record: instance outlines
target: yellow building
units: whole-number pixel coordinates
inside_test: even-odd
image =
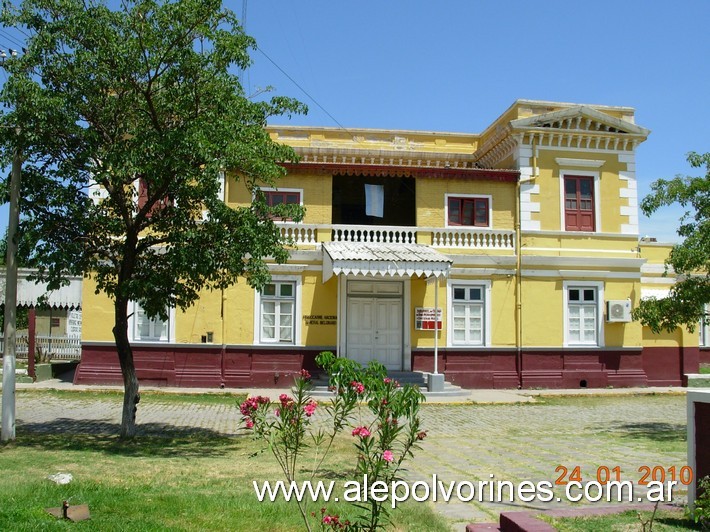
[[[478,134],[302,127],[268,127],[272,139],[294,147],[301,161],[285,164],[289,174],[273,189],[263,189],[270,203],[298,203],[306,207],[303,222],[279,221],[284,236],[295,242],[288,264],[272,266],[272,281],[260,294],[241,282],[222,292],[206,292],[197,305],[185,311],[173,311],[167,323],[147,320],[137,306],[130,327],[139,378],[144,382],[184,385],[240,386],[285,384],[302,367],[313,369],[315,354],[326,349],[363,363],[379,359],[390,371],[439,371],[450,381],[466,387],[579,387],[681,384],[698,366],[698,337],[684,332],[656,337],[629,316],[643,295],[670,281],[660,273],[667,248],[639,245],[635,150],[650,132],[635,124],[632,108],[518,100],[484,131]],[[88,285],[84,290],[83,355],[76,382],[113,382],[121,379],[111,332],[112,306]],[[227,174],[223,199],[230,205],[248,205],[252,197],[239,181]]]

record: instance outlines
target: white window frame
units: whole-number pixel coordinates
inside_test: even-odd
[[[564,342],[564,347],[604,347],[604,313],[603,309],[604,303],[604,283],[597,281],[571,281],[563,281],[563,299],[564,315],[563,320]],[[569,310],[570,306],[569,297],[569,289],[573,288],[594,288],[596,291],[596,342],[571,342],[569,332]]]
[[[567,231],[565,221],[565,178],[568,176],[592,177],[594,190],[594,229],[593,233],[598,233],[602,232],[601,219],[601,209],[602,200],[600,182],[600,172],[596,171],[560,169],[559,174],[560,178],[559,182],[560,204],[560,230],[567,233],[590,233],[585,231]]]
[[[289,282],[294,284],[294,302],[292,342],[266,341],[262,340],[261,318],[262,310],[261,300],[263,299],[260,291],[255,290],[254,310],[254,320],[253,341],[254,345],[275,346],[284,346],[289,345],[302,346],[301,332],[302,328],[302,277],[290,275],[272,275],[271,282]]]
[[[445,193],[444,216],[445,227],[449,228],[468,229],[493,229],[493,199],[492,195],[478,194],[469,194]],[[464,225],[449,225],[448,204],[450,198],[479,199],[486,199],[488,203],[488,226]]]
[[[447,317],[446,321],[447,339],[447,347],[483,347],[491,345],[491,280],[477,280],[447,279]],[[453,291],[454,287],[464,287],[468,288],[479,287],[483,289],[483,320],[482,343],[459,343],[454,341],[454,329],[453,308],[454,304]]]
[[[710,316],[705,320],[701,320],[699,326],[699,347],[710,347]],[[710,305],[706,304],[704,308],[706,315],[710,312]]]
[[[136,334],[136,328],[137,324],[136,315],[141,308],[137,301],[129,301],[128,336],[132,343],[175,343],[175,308],[168,308],[168,325],[166,329],[167,336],[159,338],[151,338],[145,339],[139,338]],[[153,322],[157,321],[160,318],[153,318]]]

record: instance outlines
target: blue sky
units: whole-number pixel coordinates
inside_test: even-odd
[[[635,107],[637,124],[652,130],[649,139],[637,149],[637,174],[641,198],[654,180],[682,174],[702,175],[702,171],[691,169],[684,158],[688,151],[710,151],[710,39],[708,35],[710,1],[694,0],[674,4],[652,0],[576,2],[557,1],[406,0],[341,2],[337,1],[250,0],[247,5],[246,31],[257,39],[260,49],[328,112],[323,111],[260,52],[254,53],[254,64],[243,78],[248,91],[274,85],[278,93],[296,97],[309,105],[308,116],[274,119],[272,123],[464,132],[480,132],[519,98]],[[681,210],[668,207],[641,221],[640,233],[673,242]],[[240,16],[242,1],[226,3]]]
[[[653,131],[647,141],[638,148],[636,169],[641,198],[646,194],[652,181],[681,174],[703,175],[701,170],[690,169],[684,157],[688,151],[710,151],[710,40],[708,36],[709,0],[691,0],[674,4],[652,0],[598,0],[594,2],[484,0],[362,0],[348,2],[335,0],[252,0],[247,3],[246,32],[255,37],[262,52],[253,52],[254,65],[244,74],[244,83],[250,94],[272,85],[276,94],[294,96],[310,106],[308,116],[280,117],[271,122],[307,125],[464,132],[479,133],[518,98],[635,107],[637,123]],[[673,242],[681,210],[669,207],[655,214],[651,220],[641,217],[640,233]],[[241,16],[242,0],[227,1],[225,5]],[[17,46],[5,38],[7,29],[0,33],[0,48]],[[7,225],[7,208],[0,209],[0,229]]]

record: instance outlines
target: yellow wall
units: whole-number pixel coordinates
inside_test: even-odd
[[[277,181],[276,186],[267,188],[290,188],[303,190],[302,202],[306,210],[303,221],[306,224],[330,224],[332,219],[332,177],[322,175],[306,175],[294,173],[283,177]],[[237,180],[234,175],[230,175],[227,185],[227,203],[231,206],[248,206],[251,202],[251,195],[241,180]]]
[[[223,293],[219,290],[210,291],[204,290],[200,293],[200,297],[194,305],[183,311],[177,309],[176,314],[175,336],[178,343],[202,343],[202,335],[206,336],[208,331],[213,333],[213,343],[222,343],[221,297]]]
[[[488,195],[492,196],[492,229],[512,230],[514,226],[515,212],[515,185],[511,183],[505,183],[489,181],[428,179],[419,179],[416,184],[417,198],[417,225],[423,227],[445,227],[446,222],[444,218],[445,194],[465,194]]]
[[[322,321],[334,321],[330,319],[325,318],[337,315],[337,285],[338,281],[336,277],[332,277],[327,283],[323,284],[321,273],[317,272],[304,271],[302,290],[303,295],[302,306],[303,319],[301,320],[302,332],[302,340],[305,345],[331,346],[336,344],[337,338],[337,325],[332,323],[318,323]],[[324,320],[317,319],[307,320],[306,316],[323,316]]]
[[[114,341],[112,330],[114,323],[114,310],[113,301],[103,293],[95,294],[96,284],[92,278],[85,278],[83,284],[82,291],[82,341]]]
[[[500,276],[492,280],[490,296],[491,300],[491,310],[490,323],[492,336],[491,341],[492,345],[498,347],[515,347],[515,277]],[[430,348],[434,346],[433,331],[420,331],[414,330],[414,313],[416,307],[435,308],[435,284],[429,284],[423,279],[413,279],[411,285],[411,300],[412,348]],[[447,333],[448,321],[450,317],[447,312],[448,304],[446,279],[440,278],[439,283],[439,308],[443,309],[443,327],[439,337],[439,347],[446,347],[448,340]],[[459,276],[450,278],[450,282],[473,280],[491,280],[490,277],[473,275],[464,278]]]
[[[562,347],[564,340],[564,313],[564,279],[524,278],[522,289],[523,345],[529,347]],[[641,326],[638,322],[622,323],[607,323],[604,308],[605,301],[632,298],[632,307],[637,305],[639,296],[638,283],[622,279],[597,279],[604,284],[604,301],[599,319],[603,321],[605,347],[634,347],[640,345],[642,336]],[[584,280],[593,280],[585,276]]]
[[[533,201],[540,202],[540,212],[533,213],[532,220],[540,220],[542,231],[563,231],[561,213],[561,195],[563,183],[560,171],[574,175],[575,170],[580,171],[580,175],[585,175],[589,171],[599,172],[600,177],[600,193],[595,195],[595,211],[600,211],[600,226],[596,227],[596,232],[619,233],[622,224],[628,224],[628,216],[621,216],[620,211],[622,206],[628,206],[628,198],[620,198],[620,188],[627,188],[628,182],[619,179],[619,172],[627,170],[627,163],[619,163],[617,154],[575,152],[550,149],[540,149],[537,161],[539,173],[534,182],[539,188],[539,194],[533,195]],[[605,161],[601,168],[586,168],[571,166],[560,167],[555,159],[560,157],[569,158],[601,160]]]

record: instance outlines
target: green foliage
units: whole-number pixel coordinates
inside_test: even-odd
[[[696,523],[702,526],[702,530],[710,530],[710,476],[706,476],[698,481],[698,495],[695,500],[695,506],[693,514],[693,518]]]
[[[233,13],[223,8],[220,0],[131,0],[117,4],[94,0],[25,0],[16,7],[4,3],[2,23],[21,28],[29,35],[26,52],[4,62],[9,75],[0,95],[6,109],[1,119],[0,142],[6,163],[17,145],[23,153],[22,231],[36,243],[33,256],[42,278],[55,288],[66,274],[89,274],[96,279],[98,289],[119,301],[137,300],[150,316],[165,316],[167,306],[187,307],[198,298],[200,290],[225,288],[242,276],[254,287],[261,287],[269,278],[266,257],[286,261],[287,255],[271,212],[258,192],[259,185],[271,185],[285,172],[277,162],[296,159],[293,150],[273,142],[264,129],[269,116],[305,112],[304,106],[294,100],[277,96],[266,102],[247,99],[233,70],[247,68],[255,41],[244,33]],[[240,185],[255,193],[254,206],[231,209],[217,196],[225,169],[240,177]],[[139,178],[148,186],[145,202],[137,207]]]
[[[293,397],[283,394],[279,397],[279,403],[274,403],[264,396],[251,397],[239,405],[246,427],[253,430],[256,437],[268,442],[272,453],[289,482],[296,481],[299,470],[299,460],[309,448],[313,451],[313,466],[308,480],[312,482],[330,451],[336,436],[348,426],[353,427],[351,434],[357,454],[355,473],[359,480],[360,492],[353,503],[361,512],[351,521],[329,513],[324,506],[319,513],[311,512],[310,516],[318,518],[320,529],[378,530],[391,521],[390,505],[392,501],[365,492],[365,477],[369,486],[379,483],[389,486],[397,479],[406,459],[411,458],[420,441],[426,437],[426,431],[420,430],[419,409],[424,397],[417,387],[402,386],[386,376],[386,368],[377,362],[371,363],[365,368],[351,360],[336,357],[332,352],[322,352],[316,358],[316,363],[330,374],[330,389],[335,392],[335,396],[325,408],[320,408],[310,395],[310,375],[304,369],[296,379]],[[326,412],[328,422],[322,422],[317,430],[310,425],[317,408]],[[311,530],[306,499],[296,501],[307,529]],[[363,404],[369,412],[363,415]]]
[[[707,319],[704,308],[710,301],[710,153],[700,154],[692,152],[688,156],[688,160],[693,168],[705,168],[705,177],[688,177],[678,176],[671,180],[658,180],[651,185],[652,192],[641,203],[641,209],[648,217],[663,206],[667,206],[676,203],[686,209],[677,232],[683,238],[682,242],[674,246],[666,262],[667,269],[672,269],[679,277],[679,281],[672,287],[669,297],[662,299],[650,298],[642,301],[639,307],[633,311],[634,318],[649,326],[655,333],[665,329],[670,332],[680,325],[685,325],[692,332],[701,320]]]

